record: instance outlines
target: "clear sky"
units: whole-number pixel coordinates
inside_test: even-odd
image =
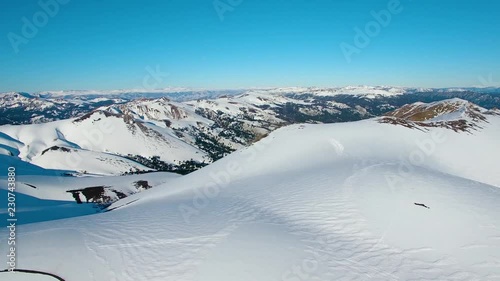
[[[149,87],[239,88],[269,86],[312,86],[387,85],[437,87],[478,85],[492,80],[500,80],[500,0],[400,0],[400,6],[396,5],[397,0],[215,0],[19,0],[13,1],[1,0],[0,8],[0,91],[28,91],[79,89],[117,89]],[[364,30],[369,26],[368,43],[360,41],[356,28]],[[379,13],[382,9],[385,16],[376,25],[372,11]],[[161,71],[159,79],[148,79],[154,69]],[[53,3],[44,9],[39,3]],[[352,51],[347,57],[346,50]]]

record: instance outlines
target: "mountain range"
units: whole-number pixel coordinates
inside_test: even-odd
[[[496,94],[470,91],[414,92],[385,91],[360,94],[305,93],[296,89],[247,91],[239,94],[206,99],[176,101],[171,98],[137,99],[100,106],[67,119],[34,124],[0,126],[2,164],[16,166],[20,230],[19,267],[53,273],[68,280],[126,281],[131,280],[417,280],[498,280],[500,253],[499,207],[498,140],[500,136],[500,110],[496,109]],[[160,172],[147,161],[171,167]],[[0,243],[6,243],[7,233],[1,229]],[[179,166],[193,164],[180,175]],[[74,202],[78,195],[83,204]],[[85,204],[86,199],[97,204]]]

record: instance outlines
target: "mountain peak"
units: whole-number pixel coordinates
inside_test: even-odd
[[[489,111],[466,100],[455,98],[446,100],[430,103],[425,103],[419,102],[407,105],[388,113],[383,117],[379,119],[379,122],[405,126],[411,128],[440,127],[451,129],[455,131],[463,131],[470,132],[470,129],[476,129],[480,128],[479,123],[485,122],[488,118],[484,115]]]
[[[406,105],[394,111],[387,113],[386,116],[388,116],[405,119],[410,121],[423,122],[449,121],[467,118],[474,120],[479,119],[485,119],[482,115],[486,110],[468,101],[456,98],[430,103],[425,103],[419,102]]]

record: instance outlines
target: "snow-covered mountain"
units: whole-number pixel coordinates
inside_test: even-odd
[[[0,140],[8,154],[45,168],[77,171],[82,173],[115,174],[152,170],[134,161],[123,157],[129,155],[140,155],[144,157],[160,156],[161,160],[169,164],[193,160],[202,163],[205,159],[206,153],[176,137],[172,130],[130,118],[126,115],[112,114],[107,111],[99,110],[76,119],[69,119],[40,124],[22,125],[7,125],[0,127],[1,131],[4,135]]]
[[[427,104],[425,103],[416,103],[404,106],[394,111],[387,114],[386,115],[414,121],[430,122],[454,120],[467,118],[472,120],[485,118],[480,117],[481,113],[487,113],[487,110],[479,107],[467,101],[457,98],[449,100]]]
[[[252,92],[234,96],[223,96],[213,100],[196,100],[181,102],[176,102],[166,98],[154,99],[136,99],[131,101],[103,106],[79,117],[38,124],[0,126],[0,142],[3,146],[3,154],[13,156],[48,169],[57,169],[96,174],[119,174],[152,170],[181,171],[187,172],[214,161],[233,151],[247,146],[282,126],[303,121],[322,122],[332,122],[344,118],[352,118],[357,120],[368,114],[362,109],[335,102],[323,101],[319,103],[313,99],[295,99],[291,97]]]
[[[500,117],[497,110],[486,110],[461,100],[450,100],[439,103],[412,105],[385,116],[361,121],[331,124],[298,124],[279,128],[259,141],[191,174],[171,179],[165,184],[119,200],[109,207],[110,212],[89,216],[24,225],[20,226],[18,234],[23,247],[18,247],[19,267],[49,272],[73,281],[182,280],[240,280],[498,280],[500,276],[500,216],[500,177],[497,170],[500,153],[497,141],[500,136]],[[472,122],[478,126],[465,131],[439,125],[459,120]],[[7,229],[1,229],[0,243],[7,243]],[[383,122],[389,118],[398,122]],[[150,114],[164,118],[159,113]]]
[[[247,91],[244,89],[227,89],[217,90],[195,89],[175,87],[174,88],[156,89],[132,89],[110,90],[79,90],[57,91],[44,91],[32,94],[35,96],[49,99],[54,98],[89,100],[99,97],[114,98],[130,100],[147,98],[148,99],[155,99],[165,97],[178,101],[183,101],[197,99],[214,99],[221,96],[228,95],[237,95]]]
[[[348,86],[344,87],[327,88],[313,87],[298,87],[276,88],[272,89],[260,90],[262,92],[273,94],[310,94],[320,96],[350,95],[355,96],[370,98],[374,98],[382,96],[390,96],[401,95],[409,92],[413,92],[416,90],[412,88],[401,87],[381,86]]]
[[[229,90],[200,90],[177,88],[173,88],[157,90],[121,90],[99,91],[49,91],[29,94],[25,93],[8,93],[0,94],[0,124],[24,124],[41,123],[77,117],[88,113],[102,106],[118,105],[140,99],[158,99],[165,98],[177,102],[188,102],[196,100],[214,100],[224,97],[234,97],[242,95],[268,97],[273,97],[277,99],[293,99],[286,111],[281,110],[280,114],[288,114],[288,118],[300,122],[332,120],[336,122],[343,122],[378,116],[407,104],[418,102],[431,102],[454,98],[464,99],[486,108],[500,107],[500,88],[456,88],[434,89],[379,86],[349,86],[335,88],[299,87]],[[317,115],[311,120],[307,114],[311,106],[329,107],[331,103],[343,104],[360,111],[367,113],[362,116],[354,116],[350,113],[338,114],[335,119],[327,112]]]
[[[416,98],[426,99],[417,93],[409,94],[399,94],[409,89],[384,87],[348,87],[335,90],[344,94],[327,94],[327,89],[313,88],[287,88],[267,90],[251,90],[239,95],[220,96],[215,99],[201,99],[185,101],[174,101],[168,98],[123,100],[106,97],[87,99],[80,99],[86,94],[74,93],[76,99],[60,99],[54,100],[17,93],[4,94],[4,101],[9,103],[11,107],[19,107],[20,113],[36,109],[47,114],[51,108],[65,104],[95,106],[103,103],[107,104],[73,118],[50,122],[18,126],[10,125],[0,126],[0,153],[13,156],[48,169],[58,169],[83,174],[88,173],[109,175],[156,170],[188,173],[216,160],[238,149],[248,146],[280,127],[297,123],[329,123],[359,120],[383,114],[388,115],[381,122],[392,122],[407,123],[406,119],[413,121],[427,121],[421,117],[430,116],[435,119],[432,111],[445,112],[458,115],[468,112],[485,112],[486,109],[475,110],[474,106],[465,107],[467,101],[456,98],[450,101],[436,101],[428,106],[419,102],[412,105],[406,105],[391,113],[399,103]],[[463,130],[472,127],[466,120],[454,121],[453,127]],[[370,97],[377,92],[386,91],[397,94],[380,94],[378,98]],[[404,121],[392,119],[388,116],[403,117]],[[345,95],[346,91],[352,91],[351,95]],[[366,92],[358,97],[357,92]]]
[[[0,94],[0,125],[7,124],[23,124],[42,123],[70,118],[87,113],[101,106],[126,102],[124,99],[117,97],[113,98],[99,97],[95,97],[87,99],[72,98],[68,99],[63,97],[44,98],[37,95],[32,95],[25,93],[12,92]]]
[[[172,88],[149,90],[151,89],[133,89],[119,90],[99,91],[95,90],[83,91],[74,90],[64,91],[46,91],[34,93],[35,95],[43,97],[60,97],[71,98],[78,97],[82,98],[92,96],[106,95],[107,96],[117,96],[129,98],[135,97],[138,98],[150,98],[167,97],[177,100],[177,97],[192,96],[188,99],[212,98],[216,98],[222,95],[235,95],[247,92],[260,92],[278,94],[282,94],[311,93],[321,95],[350,94],[367,96],[386,95],[394,95],[401,94],[414,90],[414,88],[385,86],[347,86],[345,87],[334,87],[330,88],[312,87],[279,87],[232,90],[211,90],[180,88]]]
[[[387,113],[385,118],[381,118],[379,122],[388,123],[395,123],[411,127],[418,127],[422,128],[429,127],[444,127],[459,131],[471,132],[471,130],[476,130],[482,127],[482,123],[487,122],[487,115],[499,115],[498,109],[487,110],[469,102],[461,99],[457,98],[428,104],[422,103],[416,103],[404,106],[392,112]]]

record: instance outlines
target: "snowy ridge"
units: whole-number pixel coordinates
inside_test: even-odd
[[[15,155],[26,161],[51,169],[74,170],[80,173],[107,174],[105,175],[145,171],[156,169],[158,165],[148,167],[122,157],[127,156],[143,162],[156,156],[166,165],[180,165],[188,160],[197,163],[210,163],[233,151],[247,146],[278,128],[295,122],[336,122],[344,113],[349,118],[359,119],[370,114],[358,108],[354,108],[342,103],[330,101],[316,101],[312,98],[299,99],[288,96],[256,92],[250,92],[233,96],[222,96],[212,100],[202,99],[180,102],[171,100],[165,97],[157,99],[139,99],[102,106],[78,117],[46,123],[15,126],[10,125],[0,126],[0,130],[6,137],[0,152],[6,155]],[[109,99],[93,97],[96,102],[110,101]],[[11,144],[10,139],[17,141],[20,144]],[[147,159],[140,160],[136,155]]]
[[[148,98],[150,99],[166,97],[180,101],[199,99],[213,99],[223,95],[237,95],[247,90],[243,89],[224,89],[218,90],[196,89],[177,87],[171,87],[173,88],[157,89],[146,89],[142,88],[136,89],[104,90],[80,90],[58,91],[49,91],[37,92],[32,95],[50,99],[54,98],[77,99],[88,100],[96,97],[115,98],[121,98],[129,100]]]
[[[269,94],[273,95],[294,94],[310,94],[320,96],[351,95],[354,96],[360,96],[368,98],[374,98],[382,96],[392,96],[404,94],[414,89],[401,87],[379,86],[347,86],[345,87],[328,88],[310,87],[294,87],[278,88],[258,90],[248,91],[253,92]]]
[[[100,110],[77,119],[71,119],[39,124],[15,126],[7,125],[1,127],[1,131],[10,138],[18,141],[14,144],[6,138],[0,138],[1,143],[18,151],[21,159],[46,168],[68,170],[74,170],[87,173],[106,174],[119,174],[131,171],[141,171],[152,170],[138,163],[121,157],[129,154],[136,155],[150,156],[161,155],[161,159],[168,163],[193,159],[200,162],[204,161],[205,153],[175,137],[174,133],[165,128],[161,128],[154,125],[135,121],[135,120],[107,114]]]
[[[292,96],[272,95],[256,92],[232,96],[225,96],[212,100],[200,100],[184,102],[176,102],[167,98],[153,99],[138,99],[125,103],[101,107],[94,111],[76,118],[40,124],[16,126],[7,125],[0,127],[0,153],[16,157],[48,169],[72,170],[80,173],[103,174],[107,175],[154,170],[156,167],[145,165],[123,157],[139,155],[148,159],[156,156],[167,165],[177,165],[186,161],[194,161],[198,163],[210,163],[233,151],[247,146],[278,128],[296,122],[285,114],[292,112],[292,118],[315,118],[328,121],[324,115],[334,121],[337,115],[351,112],[362,116],[367,113],[360,108],[352,108],[346,104],[330,101],[317,104],[312,98],[304,99],[297,99]],[[469,131],[480,129],[488,114],[495,113],[460,99],[452,99],[428,104],[418,103],[404,106],[379,119],[379,122],[401,125],[408,127],[424,129],[431,126],[445,127],[458,131]]]
[[[487,110],[462,99],[457,98],[453,99],[437,102],[427,104],[423,103],[416,103],[402,107],[386,115],[405,119],[413,121],[433,122],[438,121],[450,121],[465,118],[477,119],[479,115],[486,112]]]
[[[379,122],[405,126],[411,128],[415,128],[424,129],[428,127],[443,127],[451,129],[455,131],[463,131],[471,133],[474,130],[482,129],[481,125],[487,121],[487,115],[493,115],[495,110],[487,110],[462,99],[456,98],[427,104],[420,102],[404,106],[394,111],[388,113],[383,117],[379,119]]]
[[[327,114],[345,115],[340,122],[358,120],[354,118],[344,119],[352,113],[330,108],[329,103],[342,104],[359,113],[366,112],[365,117],[376,116],[397,108],[404,104],[423,100],[428,101],[437,101],[457,97],[479,104],[486,108],[500,107],[500,88],[472,88],[465,90],[452,88],[438,89],[413,88],[382,86],[349,86],[332,88],[306,87],[262,88],[227,90],[202,90],[178,88],[173,88],[154,90],[140,90],[78,91],[50,91],[30,94],[24,93],[8,93],[0,94],[0,124],[24,124],[41,123],[77,117],[90,112],[102,106],[116,106],[137,100],[167,98],[172,101],[179,102],[189,102],[199,100],[214,100],[242,96],[254,97],[259,96],[265,99],[279,99],[283,101],[288,99],[292,106],[299,105],[301,113],[318,115],[319,106],[326,109]],[[264,106],[264,102],[258,102],[253,104],[259,107]],[[304,116],[301,121],[310,121]],[[275,111],[280,109],[275,107]]]
[[[347,86],[345,87],[322,88],[318,87],[288,87],[247,89],[233,90],[211,90],[213,91],[228,92],[232,91],[247,92],[256,92],[279,93],[283,94],[292,93],[314,93],[326,95],[339,94],[377,95],[386,95],[401,94],[413,88],[384,86]],[[47,97],[67,97],[103,95],[115,95],[138,94],[165,94],[166,96],[170,94],[187,92],[196,93],[200,93],[210,91],[205,89],[194,89],[178,87],[173,88],[157,89],[131,89],[109,90],[78,90],[56,91],[44,91],[35,93],[36,96]]]

